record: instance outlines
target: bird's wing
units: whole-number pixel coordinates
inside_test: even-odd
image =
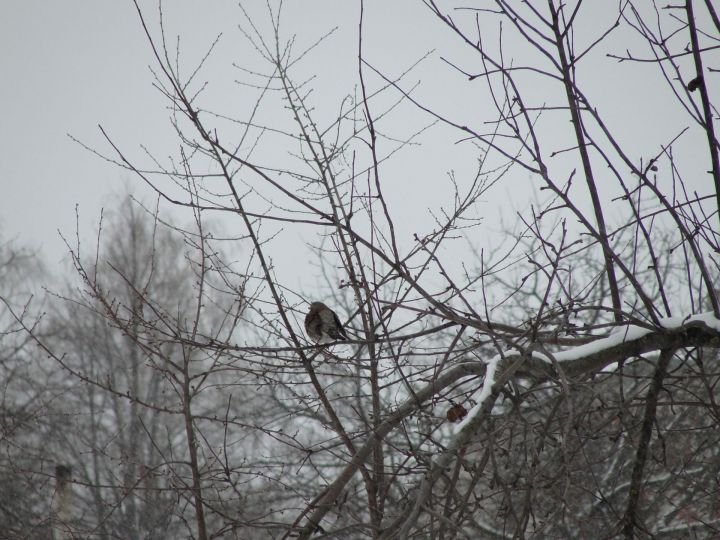
[[[347,334],[336,313],[333,312],[333,316],[336,328],[340,335],[342,335],[345,339],[349,339],[348,338]]]
[[[305,318],[305,326],[310,336],[317,340],[321,334],[321,328],[322,322],[321,318],[318,313],[308,313]]]

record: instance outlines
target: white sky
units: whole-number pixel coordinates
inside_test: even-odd
[[[140,157],[140,143],[163,157],[175,148],[162,98],[151,85],[152,77],[148,67],[154,63],[132,1],[77,1],[50,2],[29,0],[4,4],[0,25],[0,69],[3,74],[0,95],[5,110],[0,133],[0,222],[4,236],[42,249],[52,264],[62,258],[66,251],[56,230],[73,237],[75,226],[75,205],[79,203],[81,228],[89,233],[94,230],[101,206],[112,206],[113,194],[124,193],[123,183],[131,175],[99,159],[70,140],[67,133],[104,152],[108,151],[96,125],[102,124],[126,152]],[[235,1],[200,2],[172,1],[163,5],[169,35],[181,34],[188,64],[197,61],[218,33],[225,33],[215,57],[217,70],[204,72],[207,79],[224,79],[230,62],[252,54],[236,27],[243,19]],[[307,45],[332,28],[339,25],[338,39],[323,51],[335,61],[318,63],[336,73],[344,66],[346,77],[356,70],[356,31],[358,10],[354,3],[326,1],[288,2],[286,21]],[[400,1],[382,5],[382,17],[374,29],[385,36],[396,31],[397,39],[385,39],[379,47],[393,43],[398,62],[420,56],[427,47],[414,50],[412,42],[404,47],[402,41],[419,21],[402,13],[411,3]],[[325,87],[334,88],[340,97],[353,91],[354,82],[330,79],[322,81]],[[157,31],[157,2],[141,1],[141,5]],[[143,187],[132,177],[131,188],[142,195]],[[425,11],[414,9],[427,22],[434,22]],[[256,12],[262,23],[267,21],[266,13],[260,9]],[[382,58],[394,67],[393,58]],[[222,97],[232,101],[232,93]]]
[[[131,0],[53,2],[29,0],[5,3],[0,23],[0,101],[4,106],[0,135],[0,223],[4,239],[15,238],[22,244],[42,249],[52,267],[66,253],[56,230],[73,237],[75,228],[75,204],[79,204],[81,230],[86,236],[95,230],[101,206],[112,206],[127,179],[140,197],[147,192],[133,176],[99,159],[70,140],[68,133],[103,152],[111,153],[96,127],[101,123],[125,152],[141,159],[141,143],[162,158],[177,148],[169,127],[162,97],[153,87],[148,65],[155,65]],[[470,58],[457,41],[417,0],[367,0],[365,45],[368,60],[390,76],[397,75],[430,49],[437,50],[407,82],[423,81],[418,94],[459,121],[469,122],[482,116],[483,108],[472,87],[442,64],[441,55],[459,62]],[[181,34],[183,57],[188,67],[196,62],[219,32],[223,32],[221,43],[202,76],[213,84],[207,92],[219,109],[241,118],[252,103],[243,103],[243,91],[232,84],[239,75],[230,68],[230,62],[252,63],[255,56],[236,28],[243,19],[235,1],[198,2],[175,0],[165,2],[166,30],[170,37]],[[614,65],[604,59],[604,49],[582,74],[590,84],[590,94],[609,113],[608,120],[644,156],[678,129],[679,108],[661,106],[671,95],[657,79],[652,66]],[[288,0],[283,25],[306,46],[336,25],[340,29],[312,57],[304,68],[307,75],[316,72],[318,118],[331,119],[343,96],[355,91],[358,7],[356,2]],[[403,152],[384,171],[391,203],[405,210],[400,232],[406,238],[427,224],[426,209],[448,194],[445,181],[448,170],[467,171],[474,157],[453,144],[460,136],[438,129],[419,153]],[[498,229],[498,209],[505,208],[503,220],[514,220],[510,208],[519,208],[532,188],[507,185],[498,188],[479,212],[490,217],[486,231]],[[578,24],[590,34],[598,32],[610,12],[589,2],[591,11]],[[300,247],[293,233],[287,233],[287,264],[295,264]],[[157,32],[157,2],[150,0],[140,2],[151,23],[151,31]],[[389,134],[403,136],[426,121],[415,117]],[[252,2],[253,18],[267,29],[263,2]],[[628,35],[618,34],[612,46],[618,53],[633,45]],[[707,178],[698,176],[697,185],[703,188]]]

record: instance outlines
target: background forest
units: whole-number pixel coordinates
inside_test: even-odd
[[[104,146],[77,144],[132,177],[130,193],[99,213],[95,235],[62,231],[71,266],[56,270],[16,238],[0,242],[0,535],[9,539],[321,538],[707,538],[720,536],[720,300],[718,293],[720,174],[717,101],[720,94],[720,19],[712,0],[686,0],[670,5],[647,0],[602,3],[489,1],[471,4],[426,0],[413,7],[431,16],[458,54],[418,50],[417,62],[390,72],[364,49],[384,37],[364,22],[365,3],[354,3],[356,25],[306,37],[280,2],[269,2],[261,18],[237,6],[238,34],[219,37],[203,51],[184,51],[160,10],[134,4],[152,65],[148,80],[164,98],[175,152],[157,155],[140,140],[130,149],[114,139],[112,126],[100,125]],[[320,300],[336,311],[350,338],[325,346],[308,341],[302,324],[310,302]],[[350,33],[356,48],[342,66],[326,66],[314,59],[341,33]],[[236,100],[216,100],[214,80],[229,72]],[[225,42],[237,53],[232,65],[218,66],[214,56]],[[316,91],[325,85],[340,92],[336,101]]]

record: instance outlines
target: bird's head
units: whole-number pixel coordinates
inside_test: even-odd
[[[318,312],[324,309],[327,309],[327,307],[323,302],[315,301],[317,302],[312,302],[310,305],[310,312]]]

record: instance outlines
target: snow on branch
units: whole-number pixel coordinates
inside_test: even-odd
[[[314,510],[308,520],[310,524],[319,523],[330,507],[331,503],[371,452],[376,440],[381,439],[405,418],[417,410],[418,406],[443,389],[466,377],[483,377],[483,382],[475,394],[476,404],[458,427],[457,432],[444,451],[434,460],[432,471],[422,480],[415,506],[407,511],[416,514],[430,495],[430,488],[439,475],[470,439],[493,406],[500,389],[514,376],[519,375],[533,377],[536,383],[560,377],[556,366],[560,366],[567,378],[580,378],[602,369],[611,363],[657,350],[693,347],[720,347],[720,322],[711,312],[682,318],[661,319],[662,327],[644,327],[631,325],[619,328],[594,342],[556,353],[533,351],[503,353],[483,362],[471,361],[457,364],[416,392],[395,410],[371,435],[344,470],[312,506]],[[413,522],[412,516],[406,516],[405,525]]]

